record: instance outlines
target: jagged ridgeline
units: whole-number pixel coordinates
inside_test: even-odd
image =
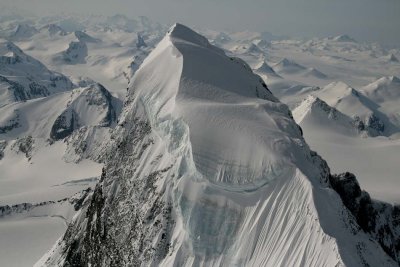
[[[203,37],[183,25],[175,24],[134,75],[118,125],[112,134],[109,149],[105,150],[105,164],[101,179],[87,205],[83,206],[64,236],[38,264],[47,266],[398,266],[398,209],[387,205],[387,217],[369,222],[363,219],[376,205],[366,194],[361,192],[351,175],[332,176],[326,162],[310,149],[303,139],[301,129],[294,121],[288,108],[274,97],[260,78],[241,60],[226,56],[223,51],[213,46]],[[384,235],[376,234],[372,223],[383,226]]]

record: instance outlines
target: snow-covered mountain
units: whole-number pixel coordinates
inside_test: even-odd
[[[269,64],[263,60],[258,66],[257,64],[253,70],[256,74],[260,75],[264,80],[268,80],[270,78],[280,78],[282,77],[278,75],[271,66],[267,65]]]
[[[52,250],[39,261],[37,266],[131,266],[366,266],[396,266],[398,258],[398,209],[386,204],[376,204],[359,187],[354,177],[349,174],[332,176],[325,161],[309,148],[302,136],[302,131],[294,121],[288,108],[274,97],[259,77],[240,61],[225,55],[223,51],[213,46],[203,37],[183,25],[175,24],[135,74],[117,127],[112,135],[112,143],[107,153],[101,179],[90,199]]]
[[[153,52],[169,28],[143,17],[84,15],[20,16],[12,11],[0,10],[1,61],[0,66],[0,214],[0,266],[31,266],[56,242],[53,252],[45,255],[37,265],[42,266],[47,259],[83,262],[88,252],[97,260],[101,252],[105,258],[117,251],[122,251],[114,259],[120,267],[134,258],[146,264],[153,260],[156,265],[212,265],[287,266],[380,264],[387,258],[387,266],[398,262],[399,208],[373,199],[400,203],[398,191],[400,187],[398,162],[400,147],[399,87],[400,49],[387,49],[379,44],[358,42],[346,35],[326,38],[296,39],[258,32],[199,29],[210,41],[181,25],[174,27]],[[293,122],[288,108],[279,101],[287,104],[300,128]],[[23,98],[16,98],[14,92],[22,92]],[[87,225],[79,223],[87,218],[91,222]],[[327,160],[329,167],[313,150]],[[123,228],[114,227],[116,220]]]
[[[328,38],[328,39],[338,42],[356,42],[353,38],[345,34],[343,35],[339,35],[334,37]]]
[[[313,93],[323,100],[329,105],[337,109],[348,116],[352,117],[357,122],[359,130],[360,129],[367,132],[370,136],[385,135],[389,135],[396,131],[397,131],[396,126],[393,125],[385,114],[379,111],[379,105],[373,101],[362,93],[342,82],[334,82]]]
[[[31,37],[39,32],[36,28],[30,25],[26,24],[18,24],[11,36],[11,38],[18,40],[22,39],[26,39]]]
[[[69,43],[68,48],[64,51],[60,53],[58,57],[56,57],[56,62],[59,58],[69,64],[73,64],[86,63],[85,58],[87,57],[88,53],[88,48],[86,44],[86,42],[80,41],[73,41]]]
[[[361,89],[363,93],[367,95],[369,98],[378,103],[382,103],[392,101],[398,101],[400,98],[400,79],[394,75],[389,77],[383,77]]]
[[[67,33],[64,29],[59,26],[55,24],[50,24],[43,26],[40,30],[40,32],[45,32],[51,36],[58,35],[63,36],[67,35]]]
[[[296,122],[302,127],[308,128],[312,126],[317,125],[320,127],[319,130],[321,134],[325,131],[336,131],[343,132],[346,134],[353,135],[358,133],[358,131],[362,131],[358,127],[357,122],[350,117],[342,113],[333,107],[330,106],[326,103],[317,97],[311,95],[303,101],[300,105],[293,110],[293,116]]]
[[[274,70],[279,73],[286,74],[297,74],[306,70],[306,67],[303,66],[293,61],[286,58],[285,58],[273,66]]]
[[[64,75],[51,71],[44,65],[40,62],[32,57],[24,53],[20,48],[10,41],[0,41],[0,106],[17,101],[24,101],[30,99],[47,96],[56,93],[62,92],[73,88],[72,82]]]

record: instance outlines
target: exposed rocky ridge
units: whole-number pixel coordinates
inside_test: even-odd
[[[33,136],[25,136],[27,137],[19,138],[13,143],[11,148],[17,152],[18,153],[22,152],[21,153],[25,154],[26,158],[29,160],[31,159],[34,148],[35,140],[31,137]]]
[[[340,196],[344,204],[352,213],[362,230],[371,235],[394,260],[400,265],[400,205],[391,205],[380,201],[372,200],[368,193],[360,188],[360,186],[354,174],[346,172],[338,175],[330,175],[329,179],[332,187]]]
[[[78,116],[76,112],[72,109],[67,109],[60,115],[58,117],[54,123],[51,130],[50,137],[51,139],[56,140],[60,140],[65,138],[71,134],[73,133],[73,131],[79,127],[78,118]]]
[[[0,160],[3,159],[4,155],[4,151],[7,145],[7,141],[3,140],[0,140]]]
[[[12,130],[21,126],[19,120],[20,120],[20,116],[18,108],[17,110],[14,110],[14,116],[7,121],[7,123],[0,126],[0,134],[4,134]]]
[[[116,105],[117,100],[110,94],[106,88],[100,84],[95,83],[79,92],[77,97],[72,94],[72,99],[64,111],[58,116],[51,129],[50,138],[54,140],[61,140],[72,134],[75,130],[83,126],[91,126],[110,127],[117,120],[117,109]],[[98,113],[98,116],[94,116],[89,113]]]
[[[69,43],[69,47],[64,51],[61,53],[61,57],[63,61],[70,64],[85,63],[85,58],[87,57],[88,53],[88,48],[86,42],[80,41],[74,41]]]
[[[137,39],[136,46],[137,48],[146,47],[147,47],[147,45],[143,37],[139,32],[137,35]]]
[[[28,213],[28,212],[40,207],[47,206],[54,204],[64,203],[68,203],[73,206],[74,210],[77,211],[82,208],[86,201],[88,201],[93,191],[91,188],[87,188],[87,189],[77,193],[72,196],[68,198],[61,199],[56,201],[46,201],[38,203],[20,203],[20,204],[0,206],[0,218],[18,214]]]

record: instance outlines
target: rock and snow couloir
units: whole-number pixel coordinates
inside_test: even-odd
[[[38,266],[314,266],[396,266],[395,258],[389,256],[374,238],[359,227],[354,217],[330,185],[331,177],[328,166],[304,141],[300,128],[294,121],[288,108],[277,100],[258,76],[242,61],[226,56],[223,51],[213,46],[204,37],[177,23],[144,62],[134,76],[118,125],[112,134],[100,183],[96,187],[90,201],[75,218],[74,222],[53,249],[38,262]]]

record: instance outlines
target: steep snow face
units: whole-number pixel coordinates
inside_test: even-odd
[[[56,93],[65,91],[73,88],[73,84],[68,78],[61,74],[49,70],[39,61],[25,54],[21,49],[11,42],[7,41],[0,41],[0,106],[2,106],[15,101],[21,101],[50,95]]]
[[[243,62],[226,56],[221,50],[210,45],[206,39],[183,25],[176,24],[145,61],[136,73],[118,126],[112,136],[113,143],[99,184],[96,188],[91,201],[53,250],[41,260],[40,265],[113,266],[342,266],[360,266],[365,265],[394,266],[395,264],[374,241],[357,227],[356,223],[335,192],[329,188],[329,169],[324,161],[308,148],[287,107],[279,102]]]

